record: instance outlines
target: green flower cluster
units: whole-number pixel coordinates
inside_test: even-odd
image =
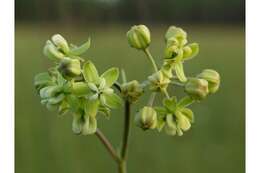
[[[182,136],[184,131],[190,130],[191,125],[194,121],[193,111],[186,107],[197,101],[198,102],[206,98],[209,94],[213,94],[219,89],[220,83],[220,75],[214,70],[208,69],[204,70],[199,74],[194,77],[186,77],[184,70],[184,62],[193,58],[199,53],[199,47],[198,43],[188,43],[187,33],[181,28],[173,26],[169,27],[165,34],[165,41],[166,45],[164,50],[163,63],[159,69],[158,66],[155,62],[149,50],[149,46],[151,43],[151,35],[149,29],[143,25],[139,25],[131,28],[127,33],[128,41],[130,46],[139,50],[143,50],[153,65],[154,71],[143,84],[144,88],[148,87],[153,94],[160,93],[165,97],[162,102],[162,106],[153,106],[154,95],[149,101],[148,104],[139,110],[135,118],[136,125],[146,130],[149,129],[157,129],[160,131],[165,128],[166,133],[170,135],[177,135]],[[178,102],[176,96],[170,96],[167,90],[168,90],[169,86],[173,86],[175,85],[182,87],[187,95]]]
[[[90,60],[85,60],[80,56],[90,48],[90,39],[79,47],[68,43],[61,35],[57,34],[47,41],[42,53],[54,62],[54,67],[50,68],[47,72],[41,73],[35,76],[35,87],[41,99],[41,103],[45,105],[50,110],[58,110],[59,114],[63,114],[70,111],[73,115],[72,126],[73,133],[86,135],[95,133],[97,129],[97,114],[101,113],[109,118],[111,109],[121,108],[123,99],[126,103],[133,104],[137,102],[144,92],[151,92],[147,105],[142,106],[135,116],[135,122],[137,126],[145,130],[152,129],[165,130],[166,134],[182,136],[184,131],[189,130],[194,120],[194,116],[192,111],[189,107],[192,103],[199,102],[204,99],[209,95],[214,93],[219,89],[220,83],[220,75],[215,70],[205,69],[201,73],[191,77],[187,77],[184,72],[184,63],[199,54],[199,45],[196,43],[188,43],[187,33],[183,29],[173,26],[169,27],[165,34],[165,44],[164,53],[161,58],[162,62],[160,66],[157,65],[149,50],[149,46],[151,43],[151,35],[149,29],[144,25],[138,25],[132,27],[126,34],[130,46],[144,52],[151,63],[154,71],[141,83],[136,80],[126,81],[126,76],[122,72],[123,83],[121,84],[117,81],[119,77],[119,69],[114,67],[109,69],[100,75],[95,66]],[[176,86],[181,87],[186,95],[178,101],[176,96],[170,96],[168,89]],[[161,94],[163,98],[160,105],[154,105],[154,101],[157,94]],[[115,87],[120,93],[120,97],[114,92]]]
[[[38,94],[40,95],[41,101],[49,110],[58,110],[59,114],[63,114],[70,111],[73,114],[72,129],[74,133],[86,135],[95,133],[97,129],[97,113],[103,113],[106,117],[110,117],[110,110],[120,107],[122,104],[122,99],[116,94],[112,88],[113,85],[117,80],[119,76],[119,72],[118,68],[110,68],[101,75],[100,76],[94,64],[90,60],[86,61],[80,57],[90,46],[90,40],[78,47],[74,45],[70,46],[64,38],[61,35],[57,34],[52,37],[52,41],[48,40],[44,48],[44,54],[49,58],[54,61],[55,66],[49,69],[48,72],[41,73],[35,76],[34,84]]]

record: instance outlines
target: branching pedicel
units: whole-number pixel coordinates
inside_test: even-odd
[[[126,173],[126,165],[128,142],[131,121],[130,116],[131,105],[137,102],[144,92],[151,92],[147,105],[140,105],[140,109],[134,119],[136,125],[145,130],[152,129],[156,129],[160,132],[163,128],[168,135],[175,135],[182,136],[185,131],[189,130],[194,120],[194,116],[192,110],[186,107],[205,98],[210,94],[214,94],[218,89],[220,84],[220,76],[216,71],[209,69],[204,70],[199,74],[194,77],[186,77],[183,68],[183,64],[197,55],[199,51],[199,45],[196,43],[187,44],[187,34],[183,29],[173,26],[169,27],[165,35],[166,46],[164,52],[163,64],[159,67],[155,62],[148,48],[151,41],[149,29],[143,25],[138,25],[131,28],[127,33],[128,41],[131,47],[141,50],[146,54],[155,72],[146,78],[146,80],[140,83],[136,80],[130,81],[126,81],[126,77],[123,69],[121,74],[123,79],[122,83],[118,83],[119,72],[119,68],[110,68],[100,75],[94,64],[90,60],[86,60],[80,57],[90,46],[90,40],[81,46],[69,45],[65,39],[59,34],[54,35],[51,40],[48,40],[44,48],[44,54],[49,58],[54,61],[54,67],[50,68],[47,72],[41,73],[35,76],[35,87],[41,98],[41,103],[45,105],[50,110],[58,110],[58,114],[72,113],[73,118],[72,123],[72,129],[75,134],[80,134],[85,135],[96,134],[108,150],[112,157],[118,163],[119,173]],[[109,141],[105,136],[97,127],[97,115],[102,114],[109,119],[111,109],[121,108],[124,101],[125,105],[125,122],[122,142],[121,153],[117,153]],[[183,87],[187,96],[178,100],[175,96],[170,96],[167,91],[168,87],[171,87],[175,85]],[[165,97],[160,106],[152,105],[157,94],[161,94]],[[118,90],[118,95],[114,90]]]

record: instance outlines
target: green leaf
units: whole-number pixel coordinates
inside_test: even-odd
[[[163,128],[165,125],[165,120],[166,116],[165,118],[166,114],[162,115],[163,114],[158,114],[157,117],[157,130],[160,132]]]
[[[167,114],[167,110],[163,107],[154,107],[154,108],[158,115],[163,115]]]
[[[114,93],[110,94],[106,94],[104,93],[100,96],[103,98],[101,98],[103,101],[102,100],[103,104],[104,104],[110,108],[114,108],[114,109],[119,107],[122,106],[122,100],[119,96]]]
[[[184,72],[183,65],[180,61],[179,63],[177,63],[174,65],[176,74],[178,78],[181,82],[186,82],[187,80],[187,79]]]
[[[109,69],[100,76],[105,79],[106,83],[106,86],[109,87],[113,85],[117,80],[119,76],[119,70],[118,68],[114,68],[114,67]]]
[[[178,105],[177,103],[178,108],[183,108],[188,106],[194,102],[194,101],[191,97],[187,96],[183,98],[178,102]]]
[[[163,104],[168,110],[169,111],[172,113],[174,113],[176,108],[177,98],[176,97],[172,97],[169,99],[165,99],[163,100]]]
[[[98,110],[99,104],[99,100],[97,99],[90,100],[90,99],[86,101],[85,110],[85,114],[91,117],[96,117],[97,112]]]
[[[97,70],[95,66],[91,61],[88,61],[84,64],[83,69],[83,73],[84,79],[88,82],[92,82],[96,84],[99,82],[99,75]]]
[[[94,134],[96,132],[97,128],[97,122],[95,117],[91,117],[91,116],[86,115],[84,116],[85,120],[84,124],[82,128],[82,133],[83,135],[87,135]]]
[[[72,127],[72,131],[76,134],[80,134],[82,130],[82,128],[84,121],[83,123],[82,115],[80,114],[73,114]]]
[[[91,40],[90,38],[87,39],[89,40],[80,46],[78,47],[76,46],[72,46],[74,47],[70,50],[69,54],[76,55],[77,56],[82,54],[88,50],[90,48]]]

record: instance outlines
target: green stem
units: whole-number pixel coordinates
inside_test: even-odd
[[[128,152],[128,144],[130,133],[130,110],[131,106],[130,102],[126,100],[125,103],[125,119],[124,126],[123,139],[121,151],[121,160],[119,164],[119,173],[124,173],[128,172],[126,170],[127,150]]]
[[[116,151],[110,142],[101,131],[102,130],[97,129],[96,133],[95,133],[96,135],[103,144],[110,154],[115,161],[116,161],[119,165],[121,161],[119,157],[120,156],[118,156]]]
[[[155,99],[156,93],[157,92],[153,92],[150,96],[148,103],[149,104],[147,105],[152,107]]]
[[[121,69],[121,71],[122,83],[126,83],[127,81],[126,74],[124,69]]]
[[[177,86],[183,87],[185,85],[183,83],[176,81],[173,80],[172,82],[171,80],[171,84],[173,84]]]
[[[170,98],[170,97],[167,90],[165,89],[164,88],[163,92],[168,99]]]
[[[127,173],[126,167],[126,163],[123,159],[119,164],[119,168],[118,166],[119,170],[118,169],[119,173]]]
[[[154,60],[154,59],[151,54],[148,48],[144,49],[144,51],[148,58],[152,64],[155,72],[158,72],[158,68]]]

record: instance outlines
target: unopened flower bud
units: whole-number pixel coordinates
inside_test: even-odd
[[[177,46],[175,45],[170,45],[166,47],[164,53],[164,58],[169,59],[171,59],[177,56],[178,54],[178,50],[179,50]]]
[[[207,80],[208,81],[208,85],[209,93],[214,93],[219,89],[220,83],[220,77],[219,73],[214,70],[208,69],[206,69],[201,72],[203,73],[201,73],[196,77]]]
[[[69,48],[67,41],[59,34],[56,34],[52,36],[52,40],[55,45],[61,50],[65,53],[68,53],[70,49]]]
[[[170,26],[165,35],[165,40],[168,41],[168,40],[173,38],[177,39],[180,46],[182,46],[186,44],[187,42],[187,33],[181,28],[173,26]]]
[[[189,46],[185,46],[183,49],[183,57],[190,57],[188,56],[192,55],[192,50]]]
[[[161,91],[167,88],[169,83],[170,83],[170,79],[164,75],[162,71],[159,71],[157,72],[152,75],[148,77],[148,79],[150,83],[150,90],[155,91]]]
[[[146,49],[149,45],[151,41],[150,34],[150,32],[148,28],[144,25],[134,25],[127,33],[128,43],[129,43],[131,47],[138,49]]]
[[[135,117],[135,121],[136,125],[140,127],[145,130],[149,129],[153,129],[156,128],[157,124],[157,114],[155,110],[151,107],[146,106],[140,110],[136,115]]]
[[[192,79],[189,79],[187,83],[185,85],[185,92],[190,95],[193,99],[197,100],[201,100],[205,98],[207,95],[209,91],[208,90],[208,82],[206,80],[202,79],[194,78],[190,78]]]
[[[143,89],[141,85],[140,85],[138,81],[134,80],[127,83],[124,83],[122,86],[122,94],[128,101],[132,103],[137,101],[139,97],[143,94]]]
[[[54,60],[60,60],[64,58],[64,54],[59,51],[53,44],[49,39],[46,43],[46,45],[44,47],[43,51],[44,55],[48,57],[49,59]]]
[[[60,64],[58,68],[59,72],[63,75],[64,78],[70,78],[75,77],[81,74],[81,70],[80,61],[77,59],[73,59],[66,57],[60,62]]]

